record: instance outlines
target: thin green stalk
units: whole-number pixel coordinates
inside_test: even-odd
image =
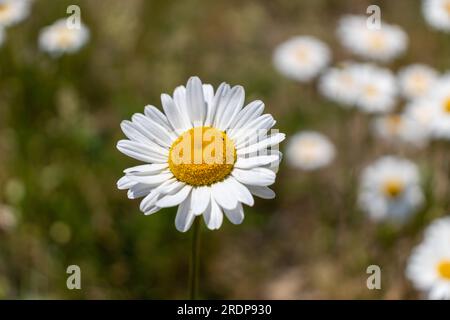
[[[200,217],[196,217],[193,224],[193,230],[191,252],[190,274],[189,277],[190,299],[193,300],[197,299],[198,287],[199,264],[200,260],[200,253],[199,255],[200,247],[200,236],[201,232],[200,227],[201,220]]]

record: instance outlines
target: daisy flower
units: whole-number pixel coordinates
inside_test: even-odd
[[[409,259],[406,271],[407,276],[417,289],[426,293],[428,298],[433,300],[440,299],[450,300],[450,218],[446,217],[437,220],[430,225],[426,230],[423,242],[414,249]]]
[[[416,99],[422,97],[432,88],[436,81],[438,76],[437,72],[429,66],[418,64],[414,64],[404,68],[400,70],[398,74],[398,78],[399,88],[401,93],[405,98],[410,99]]]
[[[420,147],[424,146],[427,140],[427,132],[419,127],[418,127],[416,122],[410,117],[398,114],[391,114],[379,116],[373,120],[372,126],[375,136],[392,143],[405,143]]]
[[[310,36],[298,36],[290,39],[278,46],[275,50],[273,58],[273,62],[277,70],[288,78],[302,82],[306,82],[311,80],[318,75],[320,71],[328,65],[331,56],[329,48],[322,41]]]
[[[22,21],[27,18],[30,12],[30,4],[31,6],[30,0],[0,0],[0,26],[7,27],[14,25]]]
[[[434,111],[433,105],[429,100],[425,98],[420,98],[422,99],[417,99],[410,102],[406,105],[403,114],[404,117],[410,120],[415,123],[416,129],[428,137],[430,136],[431,129],[434,117],[435,112]]]
[[[339,39],[343,46],[353,53],[363,58],[371,59],[384,62],[388,62],[405,52],[408,44],[408,38],[406,33],[398,26],[382,23],[381,29],[369,29],[367,26],[367,17],[356,15],[345,15],[340,20],[338,24],[337,33]]]
[[[347,64],[343,64],[342,67],[329,68],[321,77],[319,81],[318,88],[321,94],[330,100],[346,107],[350,107],[354,106],[358,92],[358,84],[353,73],[352,63]]]
[[[356,106],[363,111],[369,113],[376,113],[392,111],[395,105],[397,97],[397,89],[395,77],[391,71],[387,69],[378,67],[371,64],[356,64],[352,66],[352,73],[358,84],[358,90],[356,100]]]
[[[434,87],[430,92],[427,98],[433,109],[433,117],[431,125],[431,130],[432,136],[439,139],[443,139],[450,140],[450,73],[440,78]]]
[[[291,137],[288,143],[287,150],[287,159],[290,165],[297,168],[308,171],[315,170],[329,165],[333,160],[335,156],[335,147],[329,140],[327,137],[320,133],[311,131],[304,131],[296,134]]]
[[[233,224],[239,224],[244,220],[243,204],[252,206],[254,202],[253,195],[267,199],[273,198],[275,194],[268,186],[274,183],[281,153],[274,149],[286,136],[281,133],[274,133],[268,136],[261,135],[261,131],[267,133],[276,123],[270,114],[263,114],[264,104],[260,101],[253,101],[243,108],[245,95],[242,86],[231,87],[223,82],[215,93],[211,85],[202,83],[198,77],[191,77],[186,86],[178,86],[172,95],[161,94],[163,113],[153,106],[147,106],[144,114],[134,114],[131,121],[123,121],[121,127],[128,139],[119,141],[116,147],[123,153],[146,164],[126,169],[125,174],[118,182],[118,189],[128,189],[128,198],[133,199],[143,197],[139,208],[147,215],[153,214],[163,208],[178,206],[175,222],[176,228],[183,233],[188,230],[196,216],[202,215],[208,228],[212,230],[220,228],[224,214]]]
[[[39,46],[41,50],[55,56],[61,55],[65,53],[74,53],[84,46],[88,40],[90,35],[88,28],[82,23],[79,28],[68,28],[66,19],[60,19],[51,25],[42,29],[39,36]]]
[[[415,212],[420,208],[424,200],[424,197],[421,189],[418,169],[416,165],[408,160],[391,156],[385,156],[363,170],[360,181],[359,204],[361,208],[374,220],[378,221],[383,220],[389,220],[395,222],[404,222]]]
[[[442,31],[449,32],[450,30],[450,0],[424,0],[422,9],[424,17],[428,24],[434,28]]]

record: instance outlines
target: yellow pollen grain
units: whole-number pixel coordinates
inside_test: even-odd
[[[403,183],[397,180],[388,180],[384,185],[384,193],[388,196],[392,198],[396,198],[397,197],[403,192],[404,188],[404,187]]]
[[[181,181],[193,186],[201,186],[210,185],[223,180],[230,174],[233,169],[236,158],[236,150],[233,141],[223,132],[211,127],[197,127],[184,132],[172,145],[169,152],[169,168],[177,180]]]
[[[450,260],[444,260],[439,263],[437,268],[438,270],[439,275],[443,278],[447,280],[450,280]]]

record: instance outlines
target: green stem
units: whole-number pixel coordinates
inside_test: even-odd
[[[194,221],[192,240],[191,255],[191,262],[189,280],[190,295],[190,299],[193,300],[197,299],[198,285],[199,264],[200,238],[201,231],[200,230],[200,225],[201,221],[200,217],[196,217]]]

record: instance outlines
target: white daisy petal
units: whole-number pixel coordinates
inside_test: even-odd
[[[125,140],[120,140],[117,145],[117,149],[123,153],[135,159],[146,162],[151,163],[164,163],[167,161],[167,157],[159,153],[155,150],[145,146],[145,145],[133,141]]]
[[[268,169],[262,168],[254,168],[250,170],[244,170],[236,168],[232,170],[232,176],[236,178],[240,182],[246,185],[267,186],[272,185],[275,181],[275,177],[276,177],[275,173]]]
[[[173,176],[172,172],[167,171],[159,174],[144,176],[134,176],[128,175],[129,178],[134,181],[137,182],[149,185],[150,186],[156,186],[160,184],[161,184],[167,180],[171,179]]]
[[[281,133],[276,133],[265,139],[255,144],[248,146],[250,147],[242,148],[237,150],[237,155],[239,156],[247,154],[251,154],[263,149],[266,149],[273,146],[278,144],[284,140],[285,138],[285,134]]]
[[[119,190],[123,190],[128,189],[135,185],[137,183],[134,181],[130,180],[130,178],[126,176],[124,176],[120,178],[117,183],[117,186]]]
[[[227,178],[227,179],[229,183],[232,187],[232,190],[235,195],[236,196],[238,201],[243,203],[249,206],[253,206],[254,204],[254,200],[252,195],[246,186],[237,181],[234,177],[231,176]]]
[[[192,211],[190,207],[191,200],[189,195],[179,206],[177,212],[175,220],[175,225],[177,230],[181,232],[185,232],[188,231],[192,224],[194,220],[195,216],[192,212]]]
[[[232,185],[226,180],[216,183],[211,186],[211,192],[214,198],[220,206],[224,208],[231,209],[235,208],[238,202],[232,191]]]
[[[186,92],[186,101],[188,113],[191,121],[194,126],[199,126],[203,125],[205,118],[206,114],[206,110],[205,99],[204,97],[202,83],[198,77],[191,77],[187,83]]]
[[[166,163],[156,163],[152,164],[146,164],[128,168],[124,170],[124,173],[128,174],[141,175],[148,175],[158,173],[168,168],[168,164]]]
[[[179,134],[180,134],[187,130],[189,127],[185,126],[183,116],[180,112],[172,98],[168,95],[166,94],[162,94],[161,96],[161,100],[164,111],[173,129]]]
[[[187,198],[190,193],[192,189],[192,186],[187,185],[183,185],[185,186],[182,186],[180,190],[179,190],[173,194],[166,195],[160,198],[156,203],[157,207],[165,208],[179,205],[182,202]]]
[[[225,103],[228,96],[228,93],[230,89],[229,85],[225,83],[222,83],[217,90],[211,103],[208,109],[208,110],[205,122],[205,126],[208,126],[215,125],[217,110],[223,107],[220,106]]]
[[[236,168],[245,169],[249,169],[266,165],[276,161],[280,158],[279,157],[278,155],[265,155],[261,156],[258,156],[246,158],[242,157],[238,157],[236,162],[235,165]]]
[[[157,190],[154,189],[141,201],[140,206],[140,210],[145,213],[146,212],[150,210],[155,204],[158,198],[159,194]]]
[[[147,208],[147,209],[144,213],[144,215],[151,215],[159,211],[162,208],[160,208],[156,206],[154,206]]]
[[[213,102],[214,96],[214,90],[212,85],[208,84],[203,84],[203,91],[205,102],[206,102],[208,106]]]
[[[229,210],[224,208],[224,213],[231,223],[236,224],[240,224],[243,222],[244,218],[244,216],[243,207],[241,203],[238,203],[237,207],[235,209]]]
[[[219,229],[223,221],[223,214],[221,209],[217,202],[215,200],[212,194],[211,195],[210,204],[205,212],[203,216],[206,224],[207,226],[210,230],[214,230]]]
[[[217,128],[223,131],[227,130],[229,126],[235,118],[240,110],[241,110],[244,103],[245,98],[245,94],[244,89],[240,86],[236,86],[231,89],[227,103],[223,105],[223,106],[218,112],[216,120],[217,120]]]
[[[131,199],[137,199],[145,196],[149,194],[153,188],[151,186],[140,183],[136,183],[136,184],[130,187],[127,193],[128,198]]]
[[[275,192],[269,188],[264,186],[260,186],[248,185],[247,187],[252,194],[263,199],[271,199],[275,198]]]
[[[146,105],[148,106],[145,106],[144,114],[153,121],[157,123],[162,127],[168,130],[172,129],[171,128],[170,124],[166,116],[158,109],[154,106],[150,105]]]
[[[205,212],[210,202],[211,195],[210,188],[207,186],[202,186],[194,188],[193,187],[192,194],[192,203],[191,205],[194,215],[200,215]]]
[[[250,140],[252,140],[248,138],[252,138],[256,137],[262,133],[267,133],[269,129],[270,129],[274,126],[276,122],[271,115],[266,114],[255,119],[245,125],[241,129],[234,130],[230,133],[230,137],[235,140],[238,147]]]
[[[133,124],[138,128],[140,128],[140,132],[148,136],[151,140],[164,147],[169,148],[173,142],[177,137],[171,130],[169,131],[157,123],[153,121],[149,118],[141,114],[136,114],[132,116]]]
[[[252,102],[245,107],[239,112],[237,116],[230,125],[231,126],[229,127],[234,129],[243,127],[246,124],[256,119],[261,115],[264,110],[264,104],[262,101],[258,100]]]

